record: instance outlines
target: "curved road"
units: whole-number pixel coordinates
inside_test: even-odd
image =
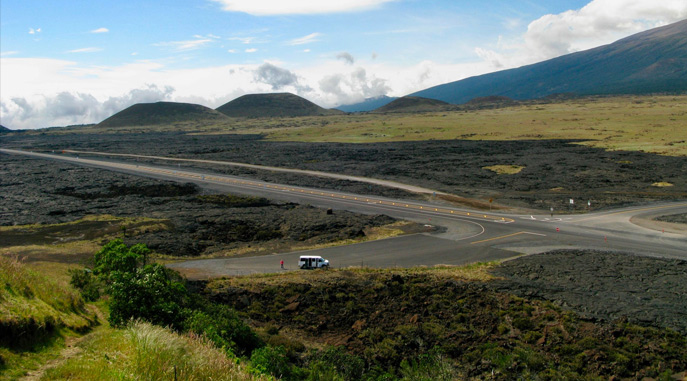
[[[442,264],[453,265],[504,259],[521,254],[530,254],[561,248],[589,248],[627,252],[642,255],[687,259],[687,234],[658,231],[640,227],[629,220],[636,216],[651,216],[660,214],[687,213],[687,202],[668,202],[579,215],[523,215],[490,213],[423,202],[399,200],[271,183],[230,176],[219,175],[197,170],[83,158],[5,149],[0,149],[2,153],[27,155],[44,159],[67,161],[75,164],[161,179],[195,183],[204,188],[222,192],[230,192],[369,214],[384,214],[397,218],[446,227],[446,232],[439,234],[419,234],[346,246],[308,251],[308,255],[320,255],[329,259],[333,267],[363,266],[378,267],[405,267]],[[201,278],[253,273],[281,271],[278,263],[283,259],[287,270],[295,269],[300,252],[251,257],[193,260],[169,265],[191,278]]]

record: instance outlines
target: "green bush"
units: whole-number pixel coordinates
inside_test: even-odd
[[[216,345],[226,350],[230,350],[238,355],[249,355],[256,349],[264,346],[263,342],[255,333],[252,329],[241,320],[236,311],[224,305],[208,304],[201,309],[191,310],[187,312],[187,316],[183,323],[183,329],[200,335],[204,335]]]
[[[111,275],[117,272],[131,273],[135,272],[138,267],[145,264],[147,255],[150,250],[143,244],[139,244],[135,245],[130,248],[120,239],[115,239],[106,244],[102,249],[95,254],[94,259],[94,273],[109,282]]]
[[[268,346],[254,350],[250,358],[251,364],[251,368],[255,371],[262,374],[268,374],[278,378],[290,378],[292,371],[291,366],[286,355],[286,350],[282,347],[275,347]]]
[[[178,327],[180,322],[181,303],[185,299],[186,290],[183,284],[172,279],[169,271],[163,265],[153,264],[139,268],[132,272],[126,272],[116,271],[111,274],[111,284],[109,291],[111,297],[109,322],[115,326],[123,326],[131,319],[141,319],[157,325],[165,326]]]
[[[81,292],[82,297],[87,301],[94,301],[100,298],[100,293],[101,283],[98,278],[94,276],[92,271],[88,269],[73,269],[69,271],[71,275],[70,284]]]
[[[360,358],[354,355],[347,353],[342,347],[331,347],[322,351],[316,352],[312,357],[313,361],[313,365],[311,365],[311,370],[318,369],[322,370],[326,368],[332,369],[345,380],[357,380],[361,379],[365,368],[365,362]],[[323,367],[322,365],[316,365],[319,363],[327,364],[327,367]],[[330,374],[329,369],[324,374]],[[327,378],[319,378],[323,380]]]

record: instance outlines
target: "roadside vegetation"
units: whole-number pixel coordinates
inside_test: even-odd
[[[623,321],[602,323],[584,319],[549,302],[533,301],[490,288],[494,263],[464,266],[382,270],[365,268],[270,274],[188,283],[174,272],[150,261],[150,249],[140,244],[130,246],[118,239],[106,243],[94,256],[92,269],[71,267],[68,284],[57,285],[15,260],[2,258],[2,281],[8,284],[1,297],[3,340],[1,351],[1,378],[15,378],[29,371],[35,379],[263,379],[306,380],[447,380],[467,378],[583,379],[612,377],[666,379],[687,368],[687,339],[675,331],[633,325]],[[19,347],[16,337],[24,338]]]
[[[212,301],[235,307],[243,317],[255,323],[267,343],[275,348],[272,356],[290,361],[294,367],[316,368],[321,355],[336,368],[337,379],[395,380],[404,379],[588,379],[616,377],[639,379],[646,377],[665,379],[687,368],[687,338],[675,331],[638,326],[622,321],[603,323],[585,319],[550,302],[534,301],[490,289],[489,284],[491,263],[461,267],[375,270],[371,269],[355,269],[229,278],[210,282],[206,289]],[[292,371],[289,379],[299,379]]]

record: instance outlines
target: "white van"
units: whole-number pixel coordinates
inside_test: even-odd
[[[325,268],[325,269],[329,267],[329,260],[324,259],[320,256],[300,256],[298,266],[301,269],[306,269]]]

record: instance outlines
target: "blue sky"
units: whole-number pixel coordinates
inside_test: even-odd
[[[169,0],[161,1],[3,0],[0,5],[0,123],[11,128],[34,128],[57,125],[97,122],[134,103],[164,100],[198,103],[213,108],[246,93],[290,91],[326,107],[357,102],[369,97],[383,95],[400,96],[438,84],[534,62],[611,42],[634,33],[687,18],[687,3],[683,0],[629,0],[490,0],[476,1],[362,0],[289,0]]]

